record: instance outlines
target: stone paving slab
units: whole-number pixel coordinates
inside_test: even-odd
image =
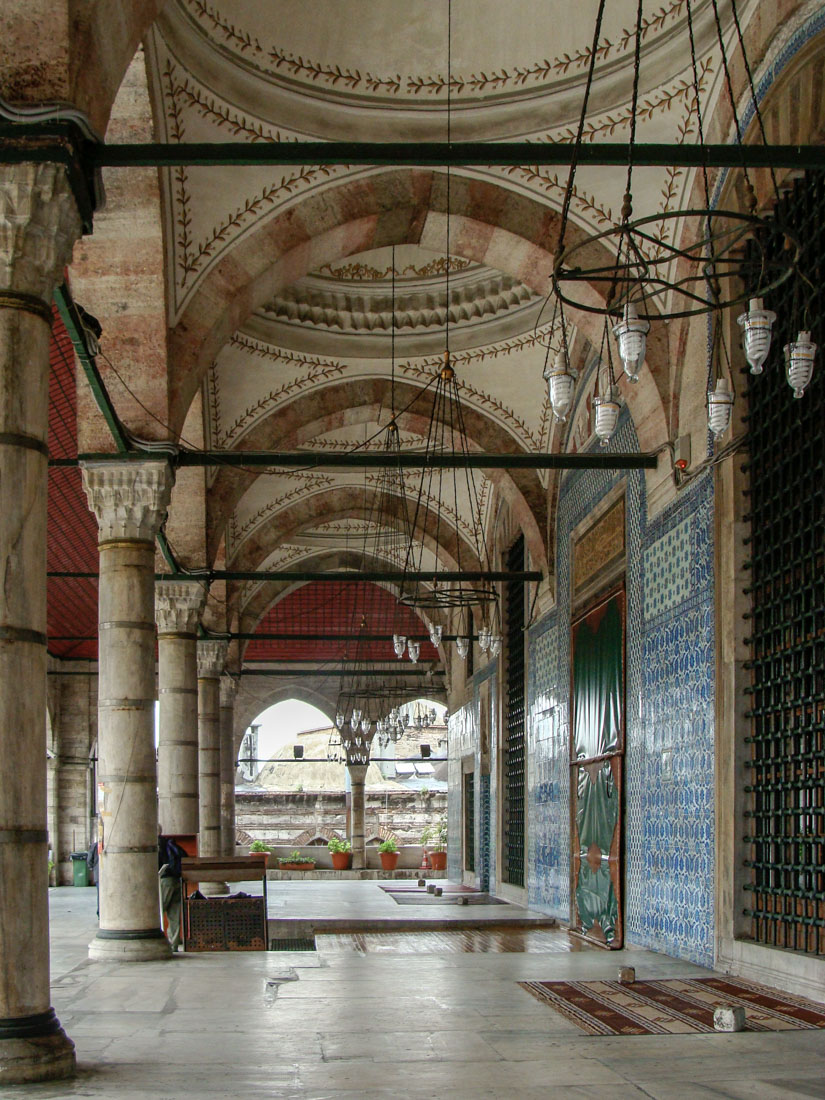
[[[53,1006],[77,1046],[79,1073],[74,1081],[2,1089],[3,1100],[73,1100],[80,1097],[113,1100],[390,1100],[481,1100],[543,1100],[563,1092],[565,1100],[702,1100],[801,1100],[825,1097],[825,1036],[821,1031],[590,1038],[519,988],[518,980],[577,980],[613,978],[619,965],[633,965],[641,977],[708,977],[708,970],[640,949],[611,952],[571,945],[561,928],[554,934],[569,947],[544,954],[458,954],[423,949],[392,954],[323,951],[285,954],[267,952],[178,955],[165,962],[118,964],[90,963],[86,950],[95,930],[94,891],[68,888],[51,891]]]
[[[271,886],[268,893],[269,938],[282,939],[351,932],[441,930],[494,926],[550,928],[557,926],[555,919],[540,911],[527,909],[508,903],[477,904],[465,907],[455,904],[455,894],[441,900],[433,913],[426,904],[412,913],[407,909],[400,909],[392,894],[393,880],[380,881],[298,882],[290,881]]]

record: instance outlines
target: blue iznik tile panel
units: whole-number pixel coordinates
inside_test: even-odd
[[[491,787],[489,774],[481,774],[480,779],[480,784],[476,794],[477,805],[478,839],[476,859],[479,884],[481,890],[486,891],[490,890],[491,876],[490,872],[491,862],[491,842],[492,838],[491,805]]]
[[[642,572],[645,591],[642,661],[642,693],[637,704],[634,740],[628,755],[627,800],[626,849],[628,853],[627,933],[631,941],[706,965],[713,964],[715,819],[714,812],[714,699],[715,668],[712,480],[710,474],[658,517],[646,532]],[[666,573],[648,578],[647,564],[658,559],[662,548],[680,544],[672,587]],[[647,600],[648,586],[656,591],[653,600]],[[687,566],[681,563],[686,548]]]
[[[620,480],[625,484],[627,569],[625,825],[625,926],[627,941],[706,965],[713,962],[714,768],[713,498],[710,474],[686,490],[648,526],[642,471],[577,471],[565,476],[559,499],[556,554],[557,608],[530,630],[528,681],[528,783],[529,903],[565,919],[570,917],[570,783],[569,764],[570,622],[570,534]],[[639,450],[632,423],[626,409],[610,447],[618,451]]]
[[[673,609],[689,596],[691,588],[691,540],[692,520],[688,517],[659,538],[645,549],[643,561],[644,589],[644,615],[646,622]]]
[[[498,724],[499,709],[497,705],[498,694],[498,662],[494,661],[488,666],[489,674],[489,690],[490,712],[489,716],[490,766],[489,775],[481,776],[482,785],[486,790],[486,815],[488,826],[487,835],[480,840],[486,849],[486,866],[489,888],[495,888],[497,872],[498,835],[497,831],[498,813],[497,809],[498,769],[500,758],[500,732]]]
[[[560,659],[557,617],[553,614],[542,621],[529,637],[528,663],[528,894],[530,903],[564,919],[569,917],[570,854],[569,831],[569,759],[568,736],[569,683],[563,679],[565,662]]]

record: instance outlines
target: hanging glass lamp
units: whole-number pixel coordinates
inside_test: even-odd
[[[417,663],[420,655],[421,644],[417,641],[409,640],[407,644],[407,650],[409,658],[412,663]]]
[[[623,364],[624,371],[629,380],[634,383],[638,381],[638,373],[644,361],[646,349],[646,337],[651,324],[645,319],[639,318],[636,305],[631,302],[623,306],[623,319],[612,328],[618,340],[619,354]]]
[[[490,638],[489,651],[492,657],[497,657],[501,651],[502,645],[502,636],[494,633]]]
[[[794,398],[799,399],[803,397],[805,390],[812,378],[815,354],[818,346],[810,340],[810,331],[800,331],[795,342],[785,346],[784,351],[786,366],[786,373],[788,382],[793,389]]]
[[[469,650],[470,640],[467,636],[458,636],[456,639],[456,649],[459,656],[462,660],[466,659]]]
[[[441,642],[443,631],[443,626],[430,623],[428,623],[429,637],[432,645],[437,648]]]
[[[598,395],[594,397],[595,419],[595,433],[600,440],[602,447],[606,447],[615,431],[620,411],[620,405],[617,388],[610,386],[605,396]]]
[[[399,659],[403,657],[407,642],[406,636],[398,634],[393,634],[393,645],[395,654]]]
[[[707,392],[708,418],[709,429],[717,439],[726,431],[730,423],[734,399],[734,395],[726,380],[722,376],[717,380],[715,390]]]
[[[554,416],[559,422],[564,422],[572,404],[578,372],[571,368],[564,350],[560,349],[557,354],[552,368],[546,368],[543,375],[548,384],[548,393]]]
[[[750,366],[750,373],[756,375],[761,374],[770,349],[772,326],[776,319],[776,313],[763,309],[763,302],[761,298],[751,298],[748,311],[740,315],[737,320],[743,331],[743,345],[746,358]]]

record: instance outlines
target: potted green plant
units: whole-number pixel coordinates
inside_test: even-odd
[[[338,870],[345,870],[350,866],[351,852],[351,844],[348,840],[337,837],[331,837],[328,842],[328,849],[331,855],[333,869]]]
[[[397,841],[394,837],[389,837],[380,843],[378,847],[380,861],[383,869],[390,871],[395,869],[397,865],[399,856]]]
[[[262,840],[254,840],[250,846],[250,855],[263,855],[264,857],[265,865],[268,866],[268,857],[271,851],[271,850]]]
[[[434,870],[445,870],[447,861],[447,824],[446,817],[441,817],[435,824],[426,828],[422,834],[421,843],[429,852],[430,867]]]
[[[314,870],[315,866],[315,860],[311,857],[304,856],[301,852],[296,849],[287,856],[278,857],[279,866],[281,870],[296,870],[305,871]]]

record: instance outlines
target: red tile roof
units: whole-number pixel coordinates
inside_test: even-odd
[[[359,657],[374,660],[396,660],[391,641],[354,642],[336,641],[336,635],[358,634],[361,620],[365,619],[364,633],[419,635],[427,633],[426,626],[413,610],[399,603],[390,591],[370,581],[348,582],[311,582],[291,592],[272,607],[259,623],[255,633],[307,633],[328,635],[329,641],[296,641],[254,640],[249,643],[244,658],[248,660],[275,659],[298,659],[327,662]],[[421,661],[438,660],[438,652],[426,640],[421,647]]]
[[[97,526],[83,493],[79,468],[51,468],[48,474],[47,567],[49,571],[98,572]],[[64,658],[97,658],[97,580],[75,578],[49,578],[47,584],[47,626],[50,654]],[[51,457],[77,457],[77,418],[74,349],[65,327],[55,309],[50,348],[49,410],[49,452]]]

